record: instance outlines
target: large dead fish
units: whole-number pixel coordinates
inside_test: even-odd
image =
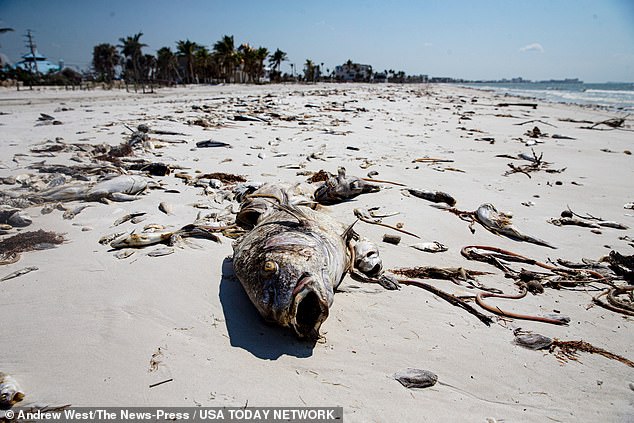
[[[137,199],[136,195],[145,190],[148,186],[147,179],[141,176],[135,175],[122,175],[99,182],[92,187],[88,184],[75,183],[56,186],[41,192],[36,195],[37,199],[45,201],[69,201],[78,200],[99,201],[105,198],[117,201],[127,201]]]
[[[496,234],[502,235],[514,240],[528,242],[555,249],[557,248],[543,240],[521,233],[512,225],[511,218],[507,215],[501,213],[490,203],[483,204],[476,210],[475,215],[476,220],[488,230]]]
[[[328,317],[329,309],[333,302],[334,292],[349,269],[353,259],[348,244],[351,240],[352,231],[348,230],[325,214],[306,207],[292,205],[288,203],[279,203],[273,212],[260,219],[253,229],[234,242],[233,266],[236,274],[253,304],[267,321],[275,322],[285,327],[291,327],[300,338],[317,339],[321,325]]]
[[[331,177],[320,186],[316,190],[314,194],[315,201],[321,204],[329,205],[339,203],[354,198],[361,194],[376,192],[380,190],[379,186],[354,176],[347,177],[345,168],[339,167],[337,177]]]

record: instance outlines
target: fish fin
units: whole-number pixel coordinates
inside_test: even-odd
[[[345,229],[341,236],[345,243],[349,242],[351,240],[359,240],[359,235],[352,229],[355,225],[359,220],[360,219],[356,219],[354,222]]]
[[[282,199],[274,195],[264,194],[253,194],[248,197],[259,197],[264,199],[269,202],[275,207],[282,211],[286,212],[297,219],[300,224],[309,220],[309,218],[302,210],[297,207],[297,205],[291,204],[287,195],[284,195]],[[271,201],[276,199],[277,203]]]

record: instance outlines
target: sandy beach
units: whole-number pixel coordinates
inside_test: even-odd
[[[232,273],[232,239],[220,235],[222,243],[199,239],[177,246],[170,255],[148,256],[157,246],[141,248],[124,258],[98,240],[109,234],[139,232],[149,223],[177,229],[193,222],[200,214],[232,214],[239,205],[225,196],[235,184],[186,184],[180,173],[194,177],[214,172],[243,176],[249,182],[300,183],[320,169],[335,174],[341,165],[351,174],[404,184],[380,183],[382,189],[323,210],[345,226],[355,222],[354,208],[382,207],[385,224],[400,224],[421,239],[358,221],[355,231],[379,245],[385,269],[422,266],[449,267],[491,272],[476,278],[483,285],[513,295],[521,290],[492,264],[466,259],[460,249],[470,245],[498,247],[541,262],[598,260],[613,251],[628,256],[634,254],[634,211],[623,206],[634,201],[634,165],[631,116],[621,128],[583,128],[620,115],[612,111],[501,96],[451,85],[321,84],[314,85],[202,86],[158,90],[153,94],[133,94],[120,90],[68,91],[52,89],[29,91],[0,89],[0,190],[24,195],[45,189],[51,174],[37,172],[45,165],[96,166],[79,146],[126,144],[140,123],[155,131],[133,157],[166,164],[173,170],[165,177],[130,170],[157,185],[128,202],[76,201],[30,205],[22,209],[33,219],[29,226],[7,230],[1,239],[39,229],[64,234],[65,242],[53,248],[22,253],[18,262],[0,266],[0,277],[31,266],[39,270],[0,282],[0,308],[4,317],[0,369],[20,382],[26,394],[23,402],[80,406],[342,406],[346,422],[443,421],[496,422],[534,422],[631,421],[634,411],[634,368],[605,356],[579,351],[575,360],[547,350],[529,350],[513,343],[518,329],[566,341],[582,341],[634,361],[634,318],[599,306],[591,300],[607,286],[598,282],[557,289],[546,285],[543,293],[516,300],[489,298],[487,302],[505,310],[532,315],[554,314],[571,318],[567,326],[498,316],[468,302],[495,321],[491,326],[423,289],[405,285],[394,291],[344,278],[322,330],[323,338],[314,345],[298,340],[290,330],[265,324]],[[486,202],[509,214],[520,232],[548,242],[556,249],[499,236],[457,216],[407,192],[404,188],[445,192],[457,199],[456,210],[473,211]],[[424,389],[407,389],[392,377],[405,368],[427,369],[438,375],[438,384]],[[580,216],[588,215],[629,227],[586,227],[552,224],[568,208]],[[428,278],[425,282],[457,296],[474,297],[480,290],[461,282]],[[412,248],[411,244],[437,240],[449,250],[433,254]],[[114,224],[117,219],[134,212],[145,213],[143,222]],[[228,147],[197,148],[195,143],[206,140],[228,143]],[[518,157],[522,153],[540,160],[535,170],[512,171],[535,163]],[[514,270],[548,271],[526,263],[510,263]],[[397,246],[382,241],[384,233],[402,236]],[[99,176],[80,172],[74,181],[97,181]],[[56,143],[75,146],[59,150],[38,148]],[[158,209],[162,201],[172,207],[169,215]],[[541,138],[526,135],[538,126]],[[64,212],[88,204],[73,216]]]

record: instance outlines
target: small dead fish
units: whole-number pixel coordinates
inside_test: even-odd
[[[196,143],[196,147],[201,148],[220,147],[224,147],[231,148],[231,145],[227,143],[217,141],[209,140],[203,140],[205,141],[200,141]]]
[[[166,202],[161,202],[158,207],[159,210],[168,215],[172,215],[173,213],[173,209],[172,205]]]
[[[438,380],[438,376],[434,373],[430,371],[420,369],[408,368],[398,372],[393,375],[394,379],[401,383],[405,388],[427,388],[435,385]]]
[[[175,252],[174,248],[168,247],[159,247],[146,254],[151,257],[156,257],[168,255],[169,255]]]
[[[133,224],[137,224],[141,222],[146,220],[147,218],[147,216],[143,216],[145,215],[141,216],[138,216],[134,217],[129,221]]]
[[[146,214],[146,212],[132,212],[134,213],[127,214],[121,217],[114,222],[112,226],[118,226],[124,223],[137,217],[142,216]]]
[[[76,216],[87,207],[91,207],[88,205],[84,205],[76,207],[73,209],[68,209],[62,214],[63,219],[70,220],[74,218]]]
[[[0,409],[4,409],[9,408],[16,404],[24,399],[25,395],[18,383],[13,377],[7,374],[0,372]]]
[[[12,279],[23,275],[31,272],[39,270],[39,268],[34,266],[30,266],[25,268],[24,268],[11,273],[7,275],[0,279],[0,281],[4,281]]]
[[[488,230],[493,233],[505,236],[513,240],[528,242],[555,249],[557,248],[543,240],[527,235],[523,234],[513,227],[510,217],[497,211],[497,210],[491,203],[484,203],[475,211],[475,217],[478,222]]]
[[[339,203],[356,197],[361,194],[377,192],[380,190],[380,186],[364,181],[365,180],[352,176],[347,178],[345,168],[341,167],[338,170],[338,176],[330,178],[315,190],[314,195],[315,200],[320,204],[329,205]]]
[[[221,242],[218,236],[200,226],[189,224],[176,231],[159,232],[151,233],[133,233],[126,236],[122,236],[114,240],[110,244],[111,247],[116,249],[129,247],[136,248],[167,242],[171,242],[179,237],[193,237],[210,239],[216,242]]]
[[[433,253],[448,251],[448,247],[437,241],[433,241],[431,242],[427,242],[419,243],[411,245],[411,247],[421,251]]]
[[[456,200],[449,194],[439,191],[418,190],[414,189],[407,189],[407,192],[416,197],[420,198],[436,203],[445,203],[450,206],[454,206],[456,204]]]

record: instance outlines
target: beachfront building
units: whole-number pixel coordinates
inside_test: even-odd
[[[372,80],[373,73],[372,72],[372,66],[363,64],[354,63],[349,60],[342,65],[335,67],[335,79],[339,81],[361,81],[368,82]]]
[[[65,67],[62,60],[58,64],[48,61],[46,57],[41,54],[35,49],[33,53],[28,53],[22,56],[22,60],[15,64],[15,68],[24,70],[33,73],[47,74],[50,72],[56,72],[60,71]]]

